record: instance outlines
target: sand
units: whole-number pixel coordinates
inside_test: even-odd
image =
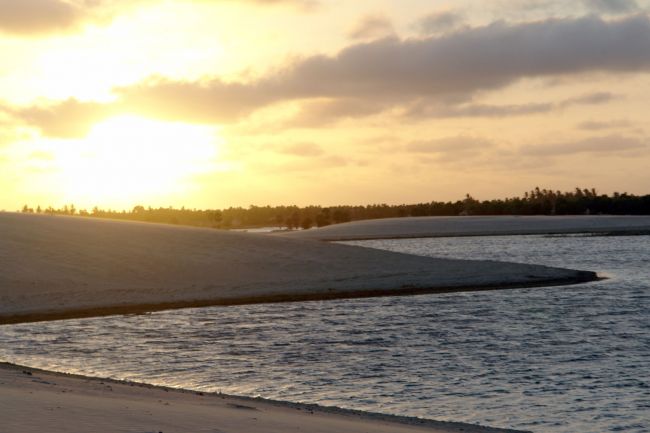
[[[356,221],[348,223],[333,225],[311,230],[286,232],[278,234],[285,237],[331,241],[348,240],[430,237],[509,235],[590,233],[609,234],[650,234],[650,216],[641,216],[582,215],[578,216],[487,216],[423,217],[393,218]]]
[[[406,294],[568,284],[596,279],[596,273],[538,266],[486,261],[468,261],[427,258],[357,247],[258,234],[234,233],[205,229],[71,217],[0,213],[0,324],[154,310],[192,306]],[[0,363],[0,432],[7,433],[64,432],[239,432],[243,433],[272,432],[354,433],[359,432],[488,432],[509,431],[463,424],[405,418],[290,403],[168,389],[160,387],[54,373]]]
[[[206,433],[277,433],[300,432],[323,433],[360,433],[364,432],[387,433],[415,433],[419,432],[440,433],[482,433],[515,432],[511,430],[482,427],[469,424],[434,421],[367,413],[315,406],[196,392],[94,378],[53,373],[0,363],[0,429],[3,433],[70,432],[117,433],[121,432]]]
[[[139,312],[181,307],[372,296],[556,285],[595,280],[595,273],[539,266],[485,261],[470,261],[428,258],[352,246],[256,234],[238,233],[207,229],[73,217],[0,213],[0,323]]]

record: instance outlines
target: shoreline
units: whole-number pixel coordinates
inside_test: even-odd
[[[353,241],[376,240],[393,240],[406,239],[429,238],[449,238],[482,237],[511,236],[539,236],[558,237],[571,236],[571,235],[583,237],[607,237],[630,236],[646,236],[650,235],[650,229],[636,230],[611,230],[562,231],[537,231],[531,230],[523,232],[518,231],[506,232],[483,232],[469,233],[455,232],[442,234],[438,233],[395,234],[381,235],[355,235],[336,237],[329,237],[317,240],[324,242],[340,242]]]
[[[100,404],[109,406],[135,403],[162,407],[164,411],[169,410],[169,404],[160,404],[162,399],[173,405],[182,403],[195,408],[206,408],[220,417],[225,415],[256,420],[268,412],[281,430],[294,424],[303,428],[326,427],[321,430],[309,430],[335,433],[325,424],[332,423],[340,429],[342,423],[351,429],[343,431],[357,432],[366,431],[369,427],[378,432],[501,433],[522,433],[521,430],[484,426],[473,424],[386,414],[305,403],[298,403],[268,399],[198,391],[154,385],[145,383],[50,371],[0,361],[0,407],[9,406],[8,416],[3,420],[5,428],[10,427],[14,418],[17,426],[28,420],[20,420],[19,410],[10,408],[15,394],[27,394],[36,406],[38,396],[47,400],[50,393],[55,399],[59,412],[75,409],[74,404],[84,405],[75,399],[67,401],[65,397],[79,395],[91,404],[93,399],[100,399]],[[265,423],[257,428],[250,427],[247,432],[277,431]],[[49,420],[44,420],[41,428],[32,431],[55,431],[48,427]],[[120,413],[113,407],[109,407],[111,415],[119,417]],[[100,423],[94,425],[97,431],[105,431]],[[33,410],[28,408],[25,415],[33,416]],[[82,425],[73,431],[85,431]],[[169,428],[161,430],[157,428],[153,430],[168,432]],[[151,415],[152,407],[144,411]],[[36,420],[30,418],[32,424],[39,424]],[[20,398],[12,404],[20,405]],[[255,414],[256,418],[249,418],[250,414]],[[93,419],[97,423],[97,413]],[[231,420],[239,423],[243,420]]]
[[[0,214],[0,255],[3,265],[0,274],[0,324],[123,314],[140,314],[167,309],[274,302],[320,301],[338,299],[570,285],[603,279],[594,272],[487,260],[477,261],[431,258],[340,244],[240,233],[225,233],[212,230],[137,223]],[[144,431],[281,433],[303,429],[313,433],[363,432],[390,433],[436,432],[441,433],[489,433],[517,431],[453,422],[444,422],[319,406],[166,388],[153,385],[52,372],[0,362],[0,409],[12,416],[3,418],[3,431],[21,433],[83,431],[107,432],[140,430]]]
[[[314,229],[271,234],[275,236],[299,239],[306,239],[335,242],[340,241],[391,239],[466,237],[531,235],[569,235],[624,236],[650,235],[650,216],[626,215],[599,215],[543,216],[539,215],[525,216],[503,216],[414,217],[391,218],[353,221]]]
[[[350,298],[565,285],[598,280],[595,272],[527,264],[479,260],[463,260],[436,258],[397,253],[364,247],[274,236],[221,232],[215,230],[76,218],[13,214],[0,214],[0,263],[0,323],[10,323],[117,314],[133,314],[165,309],[258,303],[342,299]]]
[[[280,295],[272,295],[215,300],[205,300],[170,302],[151,304],[107,306],[84,309],[68,310],[59,312],[0,315],[0,325],[4,325],[47,321],[90,318],[117,315],[139,315],[161,311],[179,309],[213,307],[220,307],[269,303],[304,302],[312,302],[345,299],[358,299],[378,297],[411,296],[430,294],[441,294],[461,292],[478,292],[496,290],[508,290],[543,287],[570,286],[604,280],[608,278],[591,271],[580,271],[573,277],[551,279],[539,282],[519,283],[510,283],[506,282],[482,286],[457,286],[424,288],[416,287],[403,287],[398,291],[391,289],[384,289],[353,291],[334,293],[330,292]]]

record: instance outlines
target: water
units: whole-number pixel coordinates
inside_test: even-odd
[[[464,258],[488,258],[595,270],[608,276],[608,280],[577,286],[402,297],[190,309],[147,314],[0,326],[0,359],[29,366],[202,390],[314,403],[381,412],[533,430],[537,432],[650,432],[650,237],[558,237],[520,236],[506,237],[381,240],[347,243],[425,255]]]

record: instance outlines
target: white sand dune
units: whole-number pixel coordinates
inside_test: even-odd
[[[595,273],[539,266],[482,261],[435,259],[364,248],[289,238],[155,224],[122,222],[87,218],[0,213],[0,323],[143,311],[192,306],[367,296],[564,284],[593,280]]]
[[[580,216],[473,216],[393,218],[355,221],[347,223],[332,225],[312,230],[285,232],[279,234],[285,237],[322,240],[328,241],[374,239],[429,237],[505,235],[542,234],[599,233],[635,234],[640,233],[650,234],[650,216],[578,215]]]
[[[0,431],[4,433],[58,433],[81,432],[104,433],[276,433],[298,432],[321,433],[415,433],[419,432],[440,433],[493,433],[514,431],[458,423],[433,421],[323,408],[312,405],[304,405],[222,395],[208,394],[100,379],[51,373],[4,364],[0,364]]]

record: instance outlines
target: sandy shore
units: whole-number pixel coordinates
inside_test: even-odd
[[[163,225],[65,217],[0,213],[0,323],[5,323],[145,311],[192,306],[421,293],[568,284],[596,279],[595,273],[539,266],[485,261],[468,261],[426,258],[371,249],[288,238]],[[247,398],[200,393],[101,379],[59,374],[0,363],[0,430],[4,433],[65,432],[76,431],[109,432],[310,432],[487,432],[509,431],[457,423],[438,422]]]
[[[332,241],[349,240],[430,237],[482,236],[499,235],[596,233],[605,234],[650,234],[650,216],[616,216],[602,215],[584,216],[504,216],[428,217],[392,218],[384,219],[366,220],[328,226],[321,228],[303,231],[285,232],[281,236],[296,238]]]
[[[305,405],[215,394],[209,394],[102,379],[53,373],[0,363],[0,429],[3,433],[70,432],[116,433],[120,432],[207,433],[275,433],[300,432],[323,433],[360,433],[364,432],[395,433],[437,432],[442,433],[490,433],[514,431],[457,423],[432,421]]]
[[[539,266],[486,261],[469,261],[429,258],[351,246],[280,237],[154,224],[124,222],[86,218],[0,213],[0,323],[139,312],[181,307],[338,298],[556,285],[595,280],[595,273]]]

